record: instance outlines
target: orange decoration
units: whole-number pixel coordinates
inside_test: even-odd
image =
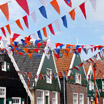
[[[19,19],[15,21],[19,28],[23,30],[23,28],[21,24]]]
[[[10,36],[11,34],[10,25],[8,25],[10,24],[6,25],[6,27],[9,33]]]
[[[75,21],[75,9],[74,9],[69,12],[69,13],[73,21],[74,19]]]
[[[45,37],[47,37],[47,34],[46,27],[45,27],[42,29]]]

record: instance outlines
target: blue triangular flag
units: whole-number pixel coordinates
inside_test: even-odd
[[[38,36],[42,41],[42,36],[40,31],[41,30],[37,31],[38,35]]]
[[[21,39],[23,47],[25,46],[25,40]]]
[[[16,48],[19,42],[15,41],[14,42],[14,45]]]
[[[87,54],[88,54],[88,50],[85,48],[83,48],[83,51]]]
[[[39,58],[41,58],[41,54],[36,54],[37,58],[41,59]]]
[[[76,45],[76,49],[77,51],[79,47],[82,47],[80,45]]]
[[[14,50],[13,46],[11,45],[8,46],[11,47],[12,50]]]
[[[62,49],[62,48],[64,45],[65,44],[61,45],[60,44],[60,49]]]
[[[41,6],[39,9],[41,14],[42,14],[43,17],[47,18],[46,10],[44,6]]]
[[[60,52],[60,49],[54,49],[57,54],[61,53]]]
[[[65,14],[62,18],[61,16],[63,23],[63,24],[67,29],[67,21],[66,16]]]
[[[41,41],[42,40],[36,40],[35,43],[35,45]]]

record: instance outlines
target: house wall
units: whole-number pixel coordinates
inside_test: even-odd
[[[68,83],[67,84],[67,104],[73,104],[73,93],[78,93],[79,95],[79,92],[84,94],[84,104],[87,104],[87,88],[83,86],[76,85]],[[80,87],[81,88],[79,88],[79,87]],[[80,92],[79,90],[80,89]]]
[[[99,100],[100,104],[104,104],[104,100],[103,102],[104,97],[100,97]]]

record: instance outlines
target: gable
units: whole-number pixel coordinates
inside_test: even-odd
[[[79,68],[79,72],[77,69],[73,68],[70,74],[70,79],[71,77],[70,81],[71,83],[75,83],[75,73],[80,73],[82,78],[82,82],[80,82],[84,85],[87,85],[87,81],[85,72],[83,66]],[[75,55],[75,57],[72,67],[77,66],[79,66],[81,64],[81,60],[80,55]]]
[[[55,79],[54,77],[52,80],[52,84],[50,84],[46,83],[46,79],[38,79],[37,83],[35,87],[35,89],[41,89],[46,90],[59,91],[60,89],[59,90],[59,85],[58,78]],[[47,68],[51,69],[52,71],[52,73],[56,73],[56,70],[53,57],[52,54],[52,53],[51,51],[50,57],[51,58],[47,59],[46,55],[41,69],[40,74],[46,74]]]

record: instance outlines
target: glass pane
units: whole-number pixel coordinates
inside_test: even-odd
[[[37,104],[43,104],[43,99],[37,99]]]
[[[56,98],[56,93],[54,91],[52,94],[52,98]]]
[[[37,97],[38,97],[42,98],[43,96],[43,92],[41,91],[37,91]]]

